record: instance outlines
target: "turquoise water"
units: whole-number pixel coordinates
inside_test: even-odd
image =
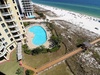
[[[33,26],[29,28],[29,32],[32,32],[34,34],[34,38],[32,39],[32,43],[39,46],[39,45],[43,45],[46,41],[47,39],[47,35],[45,30],[40,26]]]
[[[60,8],[67,10],[74,11],[75,12],[82,13],[87,15],[96,17],[100,18],[100,0],[32,0],[33,2],[46,5],[52,6]]]
[[[30,15],[32,16],[28,16],[28,18],[34,18],[36,16]]]

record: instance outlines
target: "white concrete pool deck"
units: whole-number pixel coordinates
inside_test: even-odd
[[[51,45],[50,41],[48,41],[50,39],[51,33],[52,32],[48,31],[48,29],[46,25],[44,24],[32,24],[26,28],[26,34],[27,40],[27,44],[31,50],[32,49],[38,47],[40,47],[32,43],[32,39],[34,38],[34,34],[28,31],[28,29],[32,26],[39,26],[43,27],[46,32],[47,36],[47,40],[43,45],[44,46],[47,48],[49,48],[50,43]]]

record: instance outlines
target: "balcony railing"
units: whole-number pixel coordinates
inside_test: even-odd
[[[2,16],[5,16],[12,15],[12,12],[2,12]]]
[[[1,42],[0,45],[0,52],[4,47],[2,43]]]
[[[21,38],[17,38],[19,39],[14,39],[17,41],[21,41]]]
[[[8,25],[9,28],[13,28],[18,26],[17,25]]]
[[[7,50],[5,48],[3,52],[0,52],[0,57],[3,57],[7,52]]]
[[[21,35],[22,34],[17,34],[12,36],[17,37]]]
[[[11,7],[10,6],[9,4],[0,4],[0,9],[7,8]]]
[[[16,30],[11,30],[11,33],[14,33],[19,31],[19,29],[14,29]]]
[[[14,21],[14,18],[10,19],[5,19],[6,22],[10,22]]]

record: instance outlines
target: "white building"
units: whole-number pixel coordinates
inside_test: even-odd
[[[33,15],[33,8],[31,0],[16,0],[20,13],[22,17],[25,16],[25,17],[29,17]]]
[[[15,0],[0,0],[0,58],[5,58],[6,59],[7,54],[13,50],[16,49],[18,41],[19,42],[20,42],[24,43],[24,39],[26,39],[25,34],[26,32],[20,16],[18,8],[16,3]]]

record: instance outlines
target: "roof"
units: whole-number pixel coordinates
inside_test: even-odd
[[[88,42],[83,42],[83,44],[87,47],[91,47],[92,45]]]

